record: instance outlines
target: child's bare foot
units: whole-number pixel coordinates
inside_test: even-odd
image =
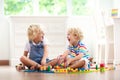
[[[19,71],[21,70],[25,70],[25,66],[22,64],[18,64],[20,65],[16,65],[16,70]]]

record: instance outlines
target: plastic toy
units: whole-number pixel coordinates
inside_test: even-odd
[[[105,65],[106,64],[102,63],[100,65],[100,72],[105,72]]]
[[[96,70],[98,70],[98,65],[96,63]]]
[[[103,63],[101,63],[99,68],[97,64],[96,67],[92,69],[93,68],[91,68],[87,70],[84,68],[78,68],[74,69],[69,67],[65,68],[63,66],[62,68],[63,64],[60,66],[58,65],[55,66],[55,68],[52,68],[52,66],[46,66],[48,67],[44,66],[42,66],[38,69],[40,70],[31,70],[27,69],[29,70],[24,70],[24,72],[35,72],[48,73],[67,73],[72,74],[70,73],[74,74],[78,73],[76,74],[80,73],[84,73],[97,72],[104,72],[109,70],[113,70],[116,68],[112,67],[105,67],[105,64]]]

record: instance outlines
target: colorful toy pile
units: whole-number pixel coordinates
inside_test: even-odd
[[[101,67],[98,67],[98,64],[97,67],[90,69],[86,70],[83,68],[79,68],[73,69],[69,67],[65,68],[61,67],[61,64],[60,66],[56,65],[53,69],[52,66],[46,66],[48,67],[44,66],[41,67],[37,70],[24,70],[24,72],[37,72],[50,73],[83,73],[96,72],[100,72],[98,71],[103,72],[110,70],[114,70],[116,68],[112,67],[105,67],[105,64],[103,63],[102,62],[99,66]]]

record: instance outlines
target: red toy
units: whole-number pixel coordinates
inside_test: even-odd
[[[100,64],[100,68],[103,67],[105,67],[105,65],[106,64],[102,63]]]

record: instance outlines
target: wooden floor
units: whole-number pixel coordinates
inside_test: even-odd
[[[120,80],[120,69],[113,70],[104,72],[103,73],[99,72],[84,73],[76,74],[71,74],[59,73],[61,74],[55,73],[41,73],[33,72],[35,73],[31,72],[33,73],[24,72],[20,72],[16,71],[16,69],[12,67],[6,66],[0,66],[0,80]]]

